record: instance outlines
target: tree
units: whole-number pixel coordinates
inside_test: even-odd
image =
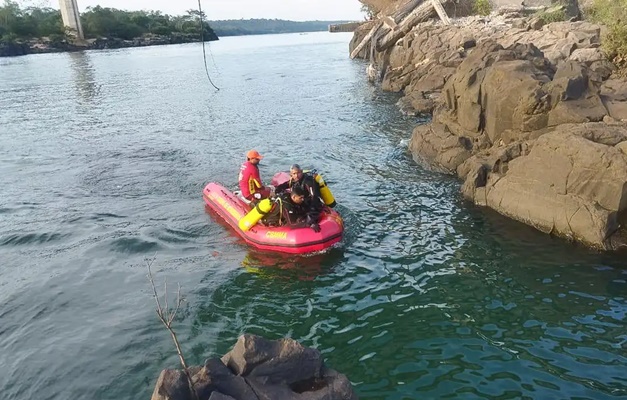
[[[20,18],[22,13],[18,3],[9,0],[5,0],[3,5],[0,9],[0,27],[4,28],[5,30],[10,31],[11,25],[19,18]]]
[[[365,13],[366,17],[368,20],[372,20],[376,17],[377,13],[377,11],[371,6],[366,4],[362,4],[361,8],[361,12]]]
[[[61,16],[59,11],[48,7],[45,8],[30,8],[26,10],[27,18],[29,24],[35,27],[35,36],[42,37],[54,34],[64,34],[64,28]]]
[[[40,8],[32,7],[25,9],[21,9],[18,3],[13,1],[5,0],[2,7],[0,7],[0,36],[4,36],[10,34],[18,38],[28,38],[46,36],[63,33],[63,28],[59,11],[49,8]]]
[[[206,15],[205,13],[195,9],[190,9],[186,11],[190,19],[197,19],[201,16],[203,20],[206,20]]]
[[[174,33],[196,34],[200,35],[200,25],[198,19],[201,14],[195,10],[189,10],[186,15],[175,17],[165,15],[158,11],[127,11],[96,6],[90,7],[81,15],[81,19],[86,38],[108,37],[130,40],[149,34],[170,35]],[[23,10],[16,1],[4,0],[0,9],[0,37],[10,37],[12,41],[19,39],[27,39],[41,37],[54,37],[55,41],[59,42],[59,35],[66,34],[59,11],[48,7],[29,7]],[[205,38],[217,39],[216,35],[208,24],[203,23]]]

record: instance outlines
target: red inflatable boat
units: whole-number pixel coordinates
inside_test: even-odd
[[[312,228],[269,227],[258,223],[246,232],[240,229],[238,223],[251,209],[241,198],[218,183],[210,183],[203,189],[203,197],[206,204],[222,218],[250,245],[261,250],[295,254],[301,254],[322,251],[330,247],[342,239],[343,231],[343,220],[337,212],[326,206],[319,220],[320,232],[315,233]]]

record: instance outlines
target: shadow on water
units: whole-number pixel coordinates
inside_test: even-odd
[[[277,278],[286,279],[313,280],[321,276],[332,272],[333,266],[337,265],[343,257],[342,249],[332,248],[322,253],[317,253],[305,255],[292,255],[277,253],[269,253],[249,251],[241,262],[242,267],[248,272],[262,278],[276,279]]]
[[[619,269],[627,269],[627,252],[606,252],[594,250],[562,238],[545,234],[530,226],[508,218],[491,209],[474,205],[462,199],[459,195],[459,204],[467,211],[462,214],[457,214],[453,221],[455,229],[467,237],[472,237],[476,240],[468,241],[465,247],[463,257],[471,262],[485,261],[485,256],[516,258],[525,263],[534,264],[575,267],[585,265],[609,264]]]
[[[251,249],[249,245],[214,211],[209,207],[205,205],[205,211],[213,222],[218,223],[233,238],[233,242],[247,250],[240,264],[246,272],[265,278],[276,278],[306,280],[313,280],[317,277],[331,272],[332,267],[339,264],[342,260],[346,237],[333,247],[323,252],[297,255]]]

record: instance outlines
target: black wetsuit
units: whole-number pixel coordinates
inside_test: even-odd
[[[285,192],[278,195],[274,201],[272,209],[264,216],[263,221],[266,225],[273,226],[291,226],[295,227],[299,226],[303,227],[309,225],[307,220],[309,207],[305,203],[297,204],[292,201],[290,193]]]
[[[319,184],[317,183],[312,175],[307,173],[303,173],[301,179],[297,181],[290,180],[276,187],[276,193],[280,193],[288,189],[298,185],[307,193],[304,204],[307,210],[307,215],[312,222],[318,222],[324,205],[321,199],[320,188]]]

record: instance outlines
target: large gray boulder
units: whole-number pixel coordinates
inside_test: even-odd
[[[290,400],[357,400],[352,385],[346,376],[324,366],[322,356],[318,350],[305,347],[291,339],[269,340],[253,335],[243,335],[238,340],[234,348],[220,359],[208,359],[203,366],[191,368],[192,381],[199,400],[275,400],[279,399]],[[151,400],[191,400],[192,396],[188,382],[183,373],[177,370],[163,370],[158,380]]]
[[[435,110],[431,124],[416,127],[409,146],[416,161],[442,171],[456,174],[465,181],[461,191],[467,199],[478,205],[490,207],[507,216],[533,226],[542,231],[575,240],[596,248],[615,249],[627,244],[625,226],[627,222],[627,161],[624,144],[627,139],[627,124],[618,121],[627,99],[621,81],[608,81],[603,83],[596,79],[589,65],[600,60],[593,52],[582,53],[555,66],[535,46],[518,44],[505,48],[493,41],[485,41],[479,45],[460,65],[442,89],[441,103]]]
[[[537,139],[504,147],[500,153],[494,150],[477,154],[460,166],[458,173],[466,179],[462,190],[464,196],[477,204],[490,207],[502,214],[535,227],[541,231],[581,242],[592,247],[606,250],[619,248],[627,245],[627,154],[622,150],[627,137],[627,124],[588,123],[559,125]],[[505,150],[514,150],[510,155]]]
[[[272,341],[253,335],[244,335],[239,338],[233,349],[222,358],[222,362],[237,375],[258,380],[263,382],[289,385],[310,379],[320,379],[324,360],[318,350],[304,347],[298,342],[288,338]]]
[[[608,111],[608,115],[614,119],[620,121],[627,121],[627,80],[609,79],[603,83],[600,94],[602,102]]]
[[[151,399],[154,400],[191,400],[192,397],[188,381],[183,371],[179,370],[170,370],[166,369],[161,372],[159,376]]]
[[[421,114],[430,114],[435,106],[434,100],[446,83],[466,57],[473,52],[476,45],[486,41],[493,41],[506,48],[522,44],[533,44],[553,66],[558,67],[562,63],[571,59],[584,63],[593,73],[591,77],[597,80],[606,80],[614,67],[599,49],[601,38],[601,27],[584,21],[572,22],[556,22],[540,26],[535,29],[530,25],[530,20],[517,14],[502,15],[495,14],[486,17],[475,16],[453,20],[453,25],[443,25],[436,20],[427,21],[418,25],[386,52],[375,52],[371,61],[376,77],[381,80],[381,86],[384,90],[403,93],[405,98],[402,104],[406,111]],[[372,28],[374,21],[361,26],[355,33],[350,46],[351,51]],[[359,57],[370,59],[370,46],[366,46],[360,53]],[[554,3],[548,0],[543,3]]]
[[[602,98],[598,81],[590,79],[590,72],[586,64],[573,60],[568,60],[555,67],[535,46],[518,44],[505,48],[493,40],[480,43],[460,65],[444,86],[440,97],[441,105],[435,111],[431,125],[417,127],[409,144],[415,159],[439,169],[454,173],[461,164],[472,155],[491,147],[536,138],[550,127],[571,123],[599,122],[610,114],[605,104],[613,104],[616,115],[621,110],[618,95],[607,94]]]
[[[473,146],[472,137],[452,134],[446,125],[435,119],[431,124],[419,125],[414,130],[409,144],[409,148],[415,161],[419,164],[437,171],[454,174],[459,165],[473,155],[472,150]]]
[[[398,104],[406,114],[433,114],[431,123],[416,127],[408,144],[413,157],[418,163],[436,170],[458,175],[464,182],[462,190],[466,198],[544,231],[576,240],[597,248],[614,249],[627,244],[627,225],[625,168],[627,107],[627,82],[611,78],[615,68],[601,48],[601,27],[585,21],[576,21],[580,3],[576,0],[528,0],[524,1],[492,0],[492,4],[497,11],[486,17],[476,16],[458,19],[449,26],[433,21],[421,23],[384,53],[364,54],[372,57],[368,70],[371,81],[379,81],[384,90],[404,93]],[[541,14],[524,17],[529,7],[553,7],[546,12],[556,11],[561,6],[571,21],[546,23]]]

